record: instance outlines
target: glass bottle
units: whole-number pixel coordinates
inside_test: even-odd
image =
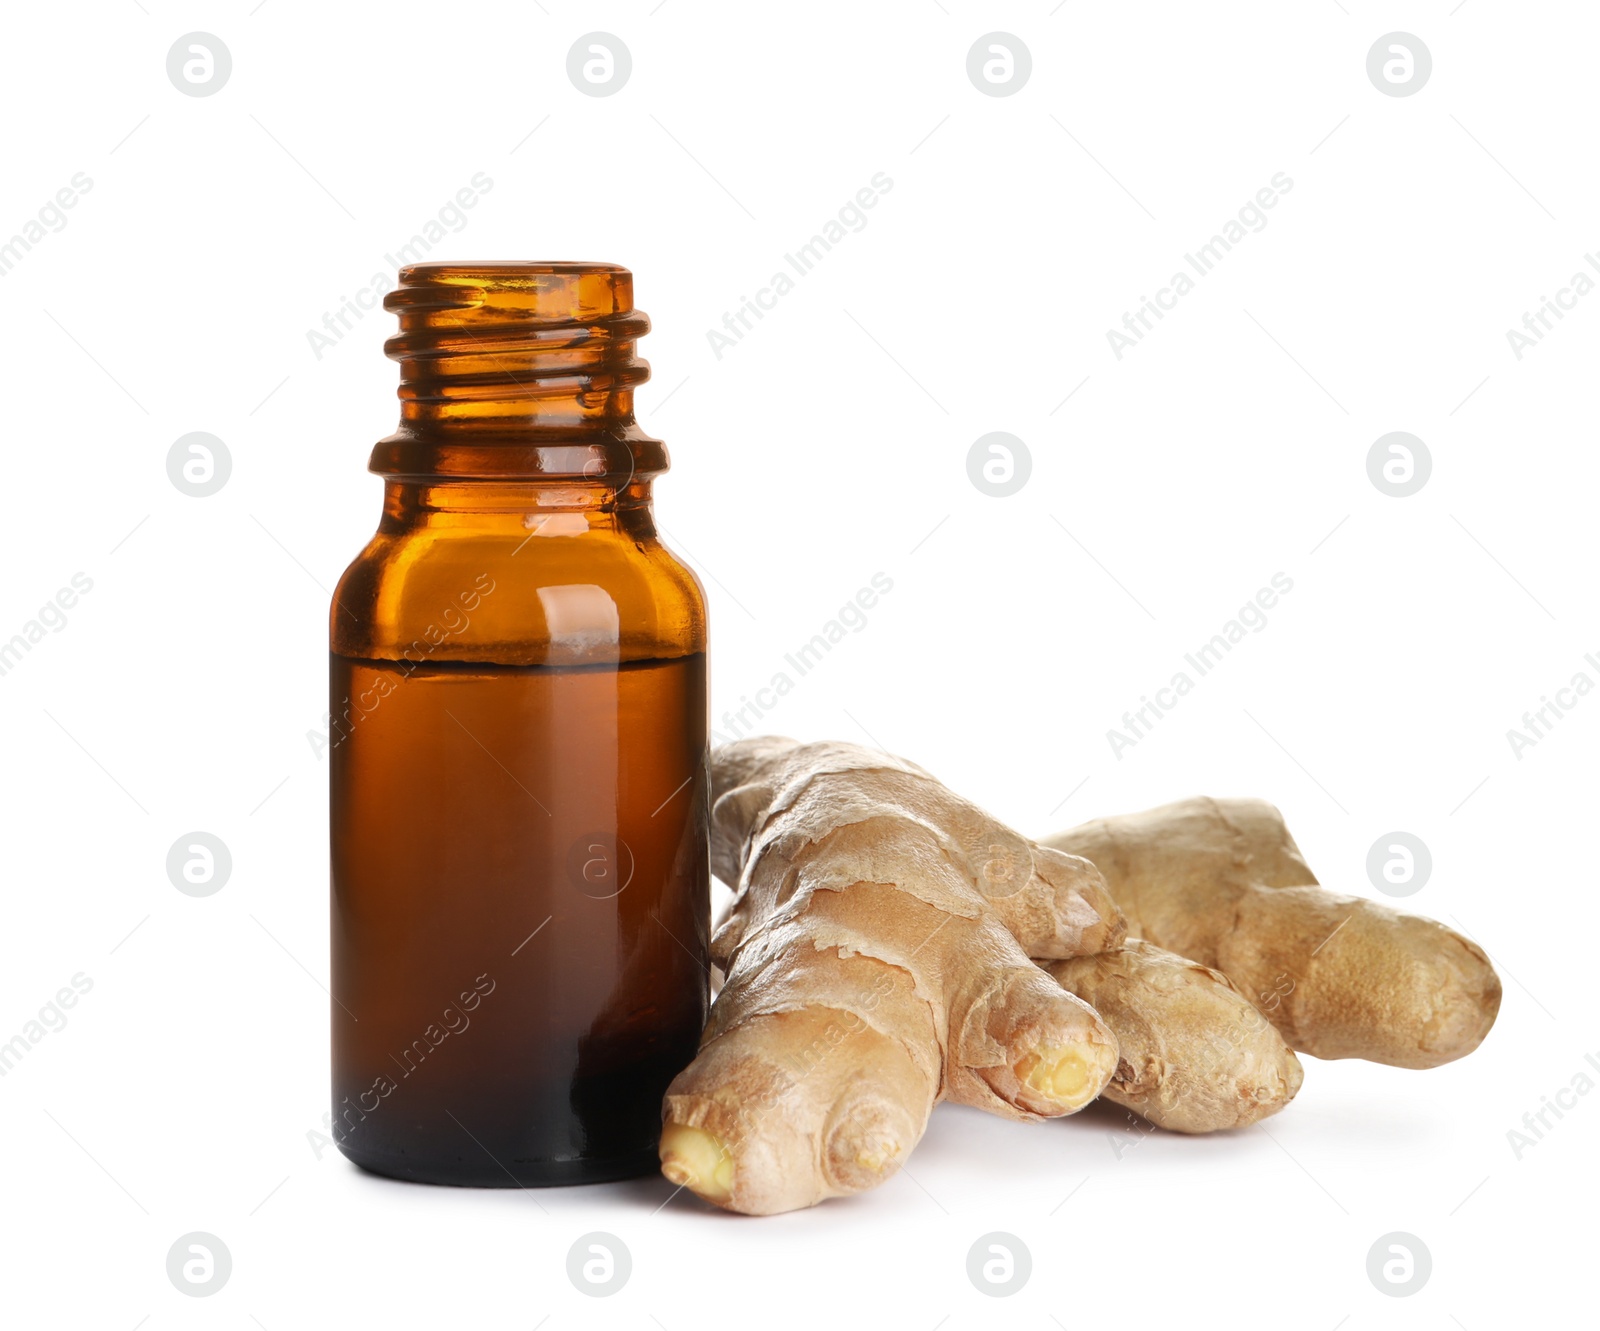
[[[402,424],[374,448],[369,468],[386,480],[380,528],[340,581],[331,606],[331,884],[333,1137],[350,1160],[378,1173],[436,1183],[506,1187],[600,1181],[654,1171],[663,1090],[695,1053],[707,1009],[709,916],[706,610],[697,578],[658,541],[651,507],[651,480],[669,466],[665,447],[634,423],[633,391],[649,374],[635,347],[649,320],[633,308],[631,273],[612,264],[515,262],[413,264],[384,303],[401,321],[385,351],[401,365]]]

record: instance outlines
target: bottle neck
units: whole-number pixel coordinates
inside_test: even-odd
[[[648,317],[633,307],[631,273],[610,264],[452,264],[438,263],[407,266],[384,305],[399,317],[400,331],[384,348],[400,365],[401,426],[373,450],[371,470],[414,481],[572,479],[607,483],[617,490],[667,469],[666,448],[641,430],[634,418],[634,389],[649,378],[649,365],[637,355],[637,339],[650,329]]]
[[[441,536],[471,532],[475,536],[516,537],[521,544],[543,538],[610,532],[631,542],[655,539],[650,478],[636,476],[620,486],[601,479],[551,476],[542,478],[444,480],[391,477],[387,479],[381,531],[393,534],[427,529]]]

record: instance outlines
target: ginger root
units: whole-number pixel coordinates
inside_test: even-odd
[[[1302,1067],[1279,1033],[1223,974],[1137,939],[1130,939],[1119,949],[1075,959],[1041,963],[1066,989],[1092,1006],[1112,1029],[1120,1048],[1119,1064],[1103,1095],[1164,1129],[1188,1133],[1204,1133],[1249,1125],[1284,1108],[1302,1085]]]
[[[1134,936],[1224,974],[1254,1003],[1294,1049],[1326,1059],[1361,1058],[1401,1067],[1428,1068],[1459,1058],[1477,1048],[1494,1022],[1501,998],[1501,983],[1482,949],[1440,923],[1320,888],[1276,809],[1264,801],[1197,798],[1136,814],[1099,820],[1046,839],[1046,844],[1090,860],[1100,869]]]
[[[1060,960],[1120,944],[1124,927],[1097,870],[1081,859],[1029,843],[907,762],[855,745],[768,739],[739,740],[713,754],[713,867],[738,895],[712,941],[712,958],[726,973],[695,1060],[672,1083],[665,1098],[660,1156],[666,1178],[729,1210],[768,1215],[875,1186],[893,1175],[922,1134],[934,1103],[946,1098],[1023,1121],[1074,1112],[1098,1096],[1117,1066],[1116,1038],[1093,1010],[1042,972],[1028,957]]]

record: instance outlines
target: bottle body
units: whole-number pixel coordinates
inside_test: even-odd
[[[653,525],[650,484],[665,455],[615,428],[508,426],[502,410],[489,443],[456,427],[410,429],[379,445],[373,464],[388,477],[381,529],[341,580],[330,616],[333,1138],[352,1161],[383,1174],[431,1182],[500,1187],[597,1181],[653,1171],[664,1087],[696,1052],[708,1001],[709,870],[705,605],[695,577],[660,544]],[[564,326],[545,293],[538,336]]]

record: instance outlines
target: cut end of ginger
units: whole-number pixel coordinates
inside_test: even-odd
[[[858,1106],[829,1133],[824,1149],[827,1175],[833,1187],[842,1193],[861,1191],[876,1186],[898,1169],[906,1150],[905,1139],[915,1140],[916,1132],[908,1132],[901,1113],[889,1105]]]
[[[716,1204],[723,1204],[731,1198],[733,1179],[733,1163],[731,1155],[719,1138],[704,1129],[677,1123],[668,1123],[663,1130],[659,1150],[663,1174],[671,1183],[687,1187],[698,1195]]]
[[[1099,1094],[1114,1067],[1115,1051],[1108,1049],[1103,1052],[1097,1047],[1076,1046],[1065,1048],[1041,1048],[1026,1055],[1013,1066],[1018,1079],[1035,1094],[1067,1107],[1080,1107]]]

